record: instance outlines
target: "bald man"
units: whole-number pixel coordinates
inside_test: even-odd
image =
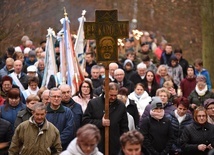
[[[13,84],[18,86],[21,91],[25,91],[23,90],[27,89],[28,85],[28,76],[24,73],[22,72],[22,68],[23,66],[22,61],[18,60],[17,59],[14,63],[14,72],[8,75],[11,76],[13,80]]]
[[[7,58],[6,60],[6,64],[5,65],[0,71],[0,80],[6,75],[7,75],[13,72],[14,60],[11,58]]]
[[[66,84],[61,84],[63,85],[59,85],[61,86],[59,87],[62,93],[62,99],[61,103],[62,105],[67,107],[71,109],[71,110],[74,114],[74,125],[75,129],[74,132],[76,132],[80,126],[82,119],[82,117],[83,113],[82,108],[80,104],[75,102],[72,98],[72,91],[70,86]]]

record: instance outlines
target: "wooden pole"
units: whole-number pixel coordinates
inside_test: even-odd
[[[109,63],[104,64],[105,66],[105,119],[109,119]],[[105,155],[109,155],[109,126],[106,126],[105,129]]]

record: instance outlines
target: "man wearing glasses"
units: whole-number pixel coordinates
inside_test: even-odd
[[[47,120],[54,124],[59,131],[60,133],[60,137],[63,149],[64,150],[66,149],[68,145],[74,137],[74,125],[73,127],[74,121],[74,115],[72,111],[68,108],[64,106],[61,104],[62,98],[62,93],[60,89],[58,88],[52,88],[50,91],[50,102],[47,107],[47,114],[46,116]]]

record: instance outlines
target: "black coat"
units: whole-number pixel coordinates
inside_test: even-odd
[[[5,142],[10,142],[12,138],[13,134],[13,131],[11,123],[1,118],[0,119],[0,143]],[[3,155],[7,155],[8,151],[8,147],[7,147],[3,149],[0,149],[0,154]]]
[[[149,153],[151,155],[167,155],[171,149],[174,139],[173,135],[173,131],[171,123],[169,119],[168,119],[164,116],[162,119],[158,120],[155,119],[150,116],[143,119],[140,128],[141,133],[144,135],[144,139],[143,146]]]
[[[134,100],[129,99],[129,103],[130,103],[126,108],[127,112],[133,117],[135,124],[136,127],[138,127],[139,123],[139,115],[138,111],[137,106]]]
[[[209,151],[207,148],[204,152],[198,150],[198,145],[201,144],[209,145],[210,143],[214,148],[214,127],[212,124],[206,123],[205,125],[201,125],[195,122],[194,123],[190,125],[185,128],[181,137],[182,151],[183,151],[185,155],[207,155]]]
[[[132,81],[128,80],[124,77],[123,82],[123,86],[121,87],[124,87],[128,89],[128,92],[129,94],[134,91],[134,87],[135,87]],[[117,83],[118,83],[116,79],[114,82]]]
[[[172,151],[178,150],[181,151],[181,145],[180,138],[185,127],[186,126],[193,123],[192,115],[189,113],[186,114],[186,116],[182,122],[180,124],[179,122],[176,116],[175,117],[175,112],[173,111],[166,116],[171,122],[174,134],[174,136],[175,140],[173,144]]]
[[[123,102],[119,100],[116,99],[116,101],[110,105],[109,110],[109,116],[110,122],[109,135],[110,155],[116,155],[119,153],[120,145],[119,139],[121,135],[129,130],[128,127],[128,122],[126,108]],[[92,98],[89,102],[85,112],[83,115],[83,122],[82,120],[83,125],[89,123],[96,125],[100,130],[101,134],[101,140],[99,144],[98,145],[99,150],[104,153],[104,148],[105,144],[104,140],[105,134],[104,135],[105,128],[102,124],[102,120],[105,110],[105,104],[104,95],[101,96],[93,99]]]
[[[181,57],[181,60],[180,58],[179,63],[183,70],[183,74],[185,78],[187,75],[187,69],[189,65],[188,61],[185,59]]]
[[[132,82],[135,86],[137,83],[142,83],[143,85],[143,80],[137,72],[137,71],[131,75],[129,80],[132,81]]]
[[[20,83],[22,84],[25,89],[29,88],[28,87],[28,78],[27,74],[23,73],[22,71],[21,73],[21,77],[19,79]]]

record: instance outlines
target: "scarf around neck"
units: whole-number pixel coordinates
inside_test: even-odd
[[[207,86],[207,84],[203,90],[199,90],[198,86],[196,84],[196,88],[195,89],[198,95],[200,96],[204,96],[207,90],[208,90]]]

